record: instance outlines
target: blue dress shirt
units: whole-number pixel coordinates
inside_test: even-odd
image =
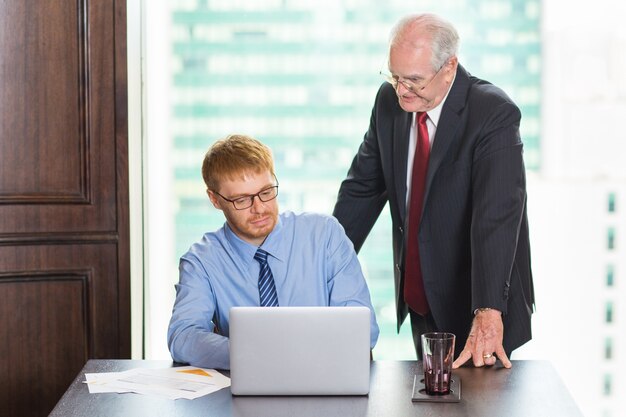
[[[190,249],[180,260],[180,280],[176,287],[176,298],[168,331],[168,346],[175,361],[208,368],[229,369],[229,309],[234,306],[259,306],[258,280],[260,265],[254,258],[257,247],[240,239],[226,224],[219,230],[205,234],[202,240],[192,245]],[[367,286],[353,246],[335,217],[311,213],[297,214],[286,212],[281,214],[275,228],[268,236],[261,247],[269,253],[268,260],[274,278],[280,306],[367,306],[371,312],[371,348],[375,346],[379,331]]]

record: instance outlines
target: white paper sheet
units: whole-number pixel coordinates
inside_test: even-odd
[[[155,395],[172,399],[184,398],[191,399],[200,397],[230,386],[230,378],[227,377],[212,369],[208,369],[187,366],[159,369],[147,369],[137,368],[122,372],[102,373],[91,373],[85,374],[86,380],[90,393],[102,393],[106,392],[125,393],[131,392],[149,395]]]

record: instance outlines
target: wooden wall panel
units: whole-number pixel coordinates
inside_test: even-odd
[[[88,358],[128,358],[130,354],[130,268],[129,261],[126,48],[126,0],[2,0],[0,4],[0,416],[46,416]]]

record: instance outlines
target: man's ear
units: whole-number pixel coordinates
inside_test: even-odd
[[[452,56],[446,64],[451,66],[451,74],[455,76],[456,72],[458,64],[458,60],[457,56]]]
[[[222,210],[218,197],[214,192],[209,189],[207,189],[206,192],[211,202],[216,209]]]

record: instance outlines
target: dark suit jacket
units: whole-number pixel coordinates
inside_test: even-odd
[[[405,246],[407,239],[418,239],[424,284],[433,317],[439,330],[455,333],[457,337],[457,355],[462,349],[470,329],[475,307],[493,307],[503,312],[505,350],[509,352],[531,339],[531,317],[534,301],[526,207],[525,169],[522,156],[523,148],[519,133],[520,111],[503,91],[487,82],[473,77],[459,64],[454,83],[443,106],[430,155],[422,217],[418,236],[407,236],[406,184],[409,131],[413,115],[401,109],[393,87],[387,83],[379,89],[373,109],[369,128],[340,189],[334,212],[358,251],[388,200],[392,217],[395,288],[398,330],[409,312],[402,296]]]

